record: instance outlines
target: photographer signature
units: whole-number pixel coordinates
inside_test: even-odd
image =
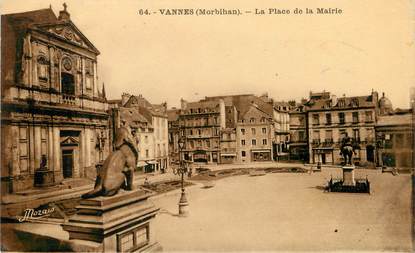
[[[17,217],[19,222],[29,221],[30,220],[34,220],[49,216],[49,215],[55,211],[54,207],[52,207],[48,209],[33,210],[35,209],[25,209],[24,214],[23,216],[19,216]]]

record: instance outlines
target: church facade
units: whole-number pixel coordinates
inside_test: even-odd
[[[94,178],[96,164],[103,160],[109,154],[108,105],[106,101],[104,88],[98,86],[97,67],[97,57],[100,53],[93,45],[71,21],[65,5],[57,18],[51,9],[43,9],[30,12],[2,15],[2,63],[1,132],[2,162],[1,166],[2,193],[11,193],[58,184],[65,180],[88,177]]]

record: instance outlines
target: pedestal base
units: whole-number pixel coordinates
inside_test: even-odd
[[[343,185],[346,186],[356,186],[356,184],[354,172],[355,167],[353,166],[344,166],[342,167],[343,173]]]
[[[129,251],[158,245],[154,240],[150,226],[151,221],[156,215],[159,209],[146,199],[151,195],[143,190],[134,190],[132,191],[120,191],[117,195],[110,197],[99,197],[81,200],[80,205],[76,207],[77,214],[70,218],[69,222],[62,225],[64,230],[68,232],[70,239],[77,239],[97,242],[102,243],[104,251]],[[138,238],[140,235],[139,244],[136,245],[137,239],[132,244],[124,243],[131,237]],[[162,247],[156,246],[157,249]]]

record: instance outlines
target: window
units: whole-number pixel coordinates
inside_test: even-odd
[[[355,141],[359,142],[360,140],[360,136],[359,129],[353,129],[353,137]]]
[[[255,146],[256,146],[256,139],[252,139],[252,145]]]
[[[244,135],[245,135],[245,129],[242,128],[241,130],[241,134]]]
[[[263,139],[262,142],[263,145],[267,145],[267,139]]]
[[[145,135],[145,142],[147,145],[148,141],[148,137],[149,136]]]
[[[241,144],[243,147],[246,143],[245,140],[241,140]]]
[[[241,151],[241,155],[242,157],[246,157],[246,151]]]
[[[314,114],[312,115],[313,125],[319,125],[319,115],[318,114]]]
[[[401,148],[404,147],[404,135],[401,133],[397,133],[395,136],[395,145],[396,143],[395,147],[397,148]]]
[[[265,117],[262,117],[260,121],[263,123],[265,122]]]
[[[255,118],[250,118],[250,123],[255,123]]]
[[[320,143],[320,131],[316,130],[317,131],[313,131],[313,143],[317,144]]]
[[[325,142],[328,143],[332,143],[333,141],[333,131],[331,130],[326,130],[325,135]]]
[[[146,225],[135,228],[122,234],[118,234],[117,237],[117,241],[118,247],[117,251],[120,252],[130,252],[135,251],[141,248],[149,243],[149,228],[147,223]]]
[[[20,162],[20,171],[23,172],[27,172],[28,170],[28,128],[26,127],[20,127],[19,130],[19,146],[20,152],[19,156]]]
[[[341,112],[338,114],[339,118],[339,124],[345,124],[345,113],[343,112]]]
[[[306,139],[305,136],[305,132],[303,131],[299,131],[299,141],[304,141]]]
[[[146,154],[146,158],[149,158],[149,150],[147,148],[145,151]]]
[[[198,135],[201,135],[201,130],[198,130]]]
[[[352,122],[354,123],[358,123],[359,121],[359,117],[358,112],[353,112],[352,115]]]
[[[206,140],[206,144],[207,148],[210,148],[210,140]]]
[[[252,135],[255,135],[256,133],[256,129],[255,128],[251,128]]]
[[[366,110],[365,115],[366,122],[372,122],[373,120],[372,115],[372,111],[367,111]]]
[[[266,128],[262,128],[262,133],[265,134],[266,134],[267,130],[266,132],[267,129]]]
[[[367,128],[366,131],[366,141],[370,142],[374,140],[374,138],[373,129],[369,128]]]
[[[189,135],[193,135],[193,130],[191,128],[189,131]]]
[[[326,116],[326,125],[331,125],[332,123],[332,118],[330,113],[327,113]]]
[[[48,62],[45,56],[42,55],[37,58],[37,65],[38,77],[39,81],[46,82],[48,81],[49,77],[49,67]]]

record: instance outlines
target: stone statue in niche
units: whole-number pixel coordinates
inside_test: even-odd
[[[100,196],[114,196],[119,190],[121,188],[125,190],[133,190],[133,174],[138,158],[138,151],[135,142],[132,138],[127,128],[124,126],[118,129],[115,142],[115,151],[106,158],[102,167],[98,172],[93,190],[81,196],[83,198],[90,198]]]

